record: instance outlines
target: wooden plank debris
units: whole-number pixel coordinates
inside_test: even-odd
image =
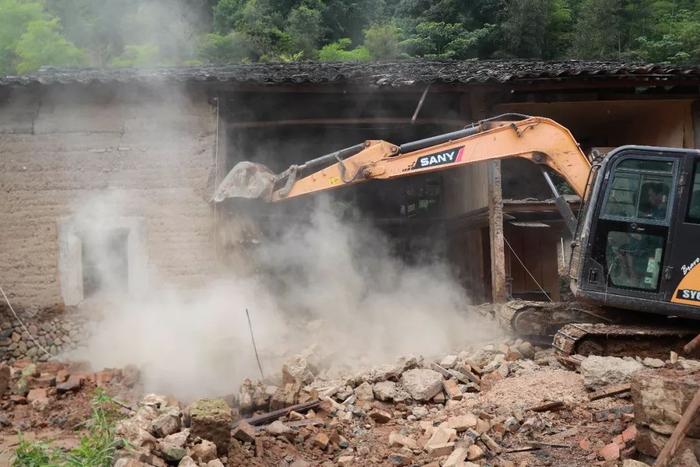
[[[699,334],[687,344],[683,347],[683,349],[686,354],[690,354],[694,352],[696,349],[700,348],[700,334]]]
[[[628,383],[624,384],[612,385],[605,387],[593,392],[589,396],[589,400],[593,401],[609,397],[631,391],[631,385]]]
[[[565,403],[562,401],[549,401],[551,402],[546,402],[526,409],[526,410],[536,412],[544,412],[552,410],[557,410],[565,407]]]
[[[268,424],[288,414],[293,411],[301,413],[319,406],[321,402],[320,400],[313,401],[294,405],[270,412],[258,415],[245,419],[244,421],[253,426]],[[240,421],[238,421],[233,423],[233,428],[237,427]]]

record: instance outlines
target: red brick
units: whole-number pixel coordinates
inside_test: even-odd
[[[579,447],[583,450],[588,451],[591,449],[591,445],[590,441],[586,438],[582,438],[579,442]]]
[[[620,455],[620,446],[616,443],[613,442],[600,449],[598,453],[600,457],[607,461],[611,461],[619,459]]]
[[[628,426],[622,433],[621,435],[624,442],[628,442],[633,440],[635,439],[637,435],[637,431],[636,427],[633,423],[632,425]]]

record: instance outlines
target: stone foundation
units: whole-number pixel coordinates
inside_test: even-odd
[[[75,312],[43,312],[32,316],[25,314],[20,315],[27,328],[39,344],[43,347],[53,356],[75,349],[83,340],[87,332],[87,321],[82,314]],[[34,361],[48,361],[51,357],[43,352],[13,315],[8,310],[0,309],[0,362],[4,361],[10,363],[23,359],[30,359]]]

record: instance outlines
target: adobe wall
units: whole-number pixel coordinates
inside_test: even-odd
[[[49,87],[4,89],[0,95],[0,258],[0,282],[14,306],[30,314],[51,307],[61,308],[64,303],[60,262],[59,232],[82,207],[99,199],[104,201],[103,209],[139,226],[145,265],[164,279],[181,284],[198,285],[214,270],[213,212],[207,201],[213,189],[209,180],[214,161],[216,134],[216,112],[203,92],[169,87],[125,91],[114,86],[92,85],[71,87],[54,85]],[[0,306],[0,322],[9,320],[8,315]]]

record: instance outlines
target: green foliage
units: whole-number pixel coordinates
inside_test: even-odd
[[[214,33],[205,35],[200,41],[198,52],[198,56],[206,62],[215,64],[238,63],[247,61],[251,58],[253,49],[246,35],[232,30],[229,34],[223,35]]]
[[[312,5],[302,4],[292,9],[287,21],[286,31],[289,36],[292,49],[302,52],[305,57],[310,58],[314,57],[318,49],[323,30],[322,19],[322,13],[319,7],[321,4],[317,5]]]
[[[502,26],[504,43],[502,49],[508,56],[528,58],[552,58],[557,56],[566,45],[572,23],[571,11],[563,0],[511,0],[506,9],[506,16]]]
[[[700,11],[681,10],[677,12],[671,12],[662,17],[660,22],[659,31],[655,38],[639,37],[639,55],[646,61],[670,61],[680,63],[700,63]]]
[[[352,49],[349,48],[353,45],[349,38],[342,38],[335,42],[322,47],[319,53],[319,59],[322,61],[366,61],[370,60],[370,54],[366,47],[362,46]]]
[[[575,26],[571,54],[576,57],[584,59],[596,59],[617,58],[621,56],[623,35],[623,2],[619,0],[583,0],[579,6],[579,18]]]
[[[126,45],[122,54],[111,61],[110,65],[116,67],[145,67],[157,62],[160,51],[158,46],[154,44],[143,44],[141,45]]]
[[[373,25],[365,31],[365,40],[364,45],[368,51],[371,58],[375,60],[387,60],[394,59],[400,56],[401,52],[400,47],[400,31],[396,26],[389,24]]]
[[[84,52],[68,41],[61,35],[58,19],[33,21],[28,24],[26,32],[20,37],[15,50],[18,58],[16,68],[18,73],[24,73],[35,70],[44,65],[76,66],[84,63]]]
[[[23,73],[44,65],[65,66],[145,66],[202,63],[235,63],[261,61],[296,61],[304,59],[339,60],[387,60],[410,57],[445,59],[485,58],[582,59],[634,59],[696,64],[700,59],[700,0],[263,0],[0,0],[0,74]]]
[[[213,15],[213,21],[214,31],[223,34],[230,32],[241,23],[241,15],[243,8],[246,3],[246,0],[220,0],[214,8]]]
[[[66,452],[42,442],[28,442],[22,439],[17,449],[12,463],[13,467],[110,467],[114,462],[117,449],[124,445],[123,441],[117,438],[115,434],[115,425],[120,416],[116,405],[112,399],[101,390],[98,390],[92,400],[92,411],[90,419],[86,423],[87,432],[81,439],[78,446]]]
[[[59,449],[51,448],[48,444],[40,442],[29,442],[20,435],[20,441],[14,455],[12,467],[51,467],[60,465],[63,453]]]
[[[494,26],[486,24],[483,28],[472,31],[466,31],[463,25],[459,23],[431,22],[417,24],[414,36],[406,40],[402,44],[410,55],[434,59],[460,59],[476,57],[479,43],[488,36]]]

